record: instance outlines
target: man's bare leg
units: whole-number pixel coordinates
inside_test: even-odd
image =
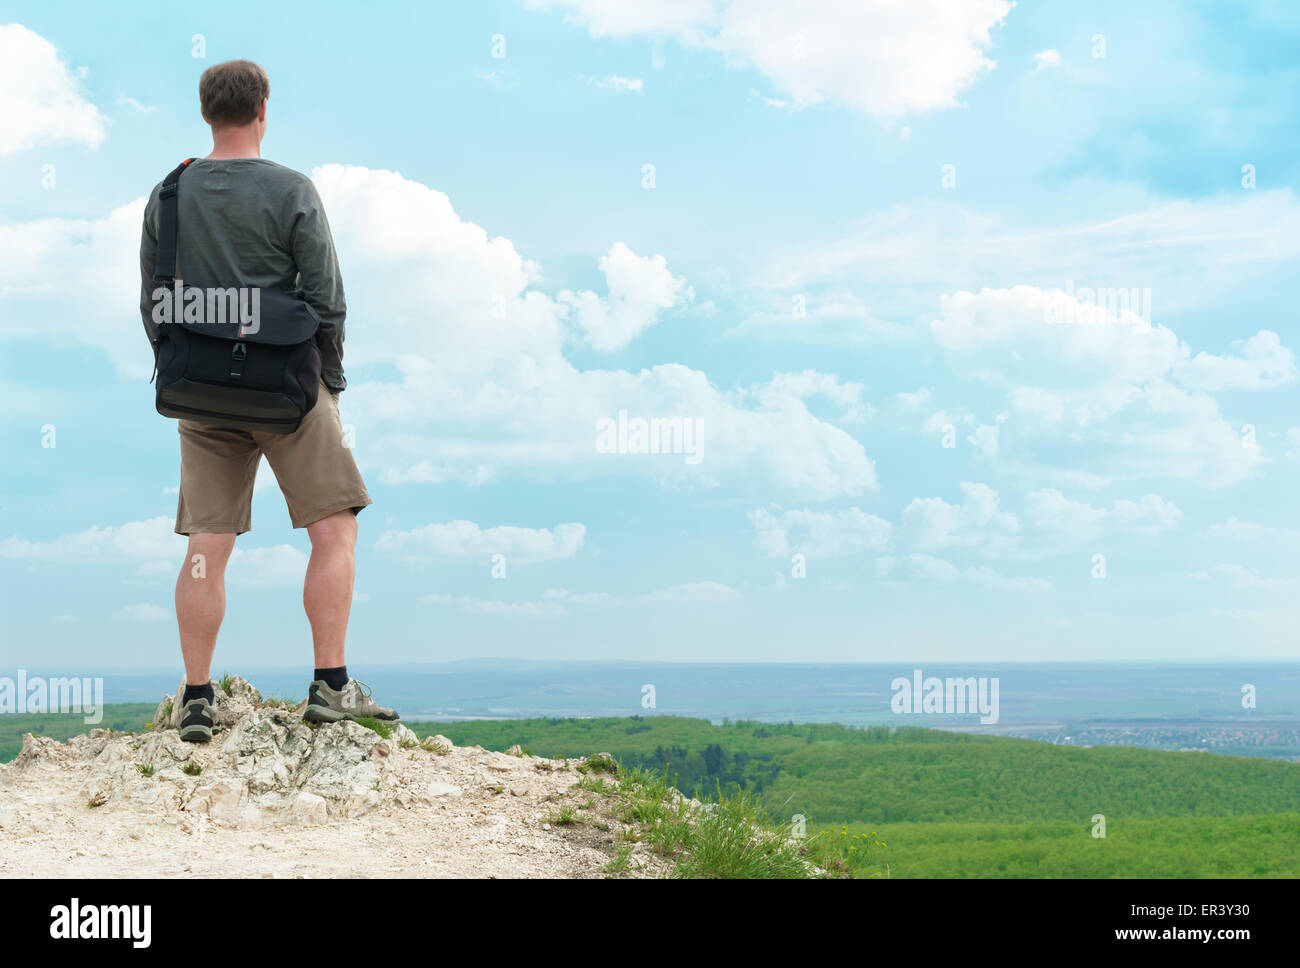
[[[210,668],[218,633],[225,611],[224,571],[235,544],[236,534],[191,534],[187,554],[178,578],[175,591],[175,605],[188,686],[206,685],[210,680]]]
[[[312,630],[316,667],[324,670],[345,666],[345,642],[352,598],[355,573],[355,546],[358,530],[356,515],[349,508],[306,526],[312,549],[304,583],[303,602]]]

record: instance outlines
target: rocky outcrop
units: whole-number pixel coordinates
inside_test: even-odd
[[[154,728],[143,734],[116,734],[101,728],[62,744],[29,734],[12,768],[20,773],[83,760],[89,764],[80,792],[88,804],[99,806],[126,799],[140,806],[204,815],[230,823],[251,824],[268,821],[322,822],[331,818],[360,816],[380,803],[387,765],[396,750],[421,748],[417,736],[403,724],[383,724],[385,735],[351,721],[314,726],[304,722],[298,709],[266,703],[256,689],[239,677],[230,678],[227,690],[218,689],[214,717],[218,728],[210,745],[185,743],[168,723],[172,697],[165,698],[158,708]]]
[[[609,814],[614,804],[583,788],[577,763],[455,745],[443,735],[420,739],[404,724],[380,724],[378,732],[354,721],[315,726],[303,722],[301,706],[263,698],[248,682],[234,676],[216,696],[216,733],[211,744],[184,744],[170,721],[171,696],[160,702],[153,726],[137,734],[98,729],[63,742],[29,734],[14,762],[0,765],[0,876],[222,876],[319,877],[390,876],[604,877],[613,854],[631,844],[633,862],[619,876],[653,876],[663,868],[638,840],[630,825]],[[590,817],[575,825],[574,813]]]

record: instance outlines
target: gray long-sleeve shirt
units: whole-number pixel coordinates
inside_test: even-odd
[[[335,249],[323,206],[313,183],[305,175],[262,158],[217,160],[197,159],[185,168],[179,180],[176,276],[188,286],[270,288],[300,293],[322,320],[316,338],[321,353],[323,381],[335,393],[346,387],[342,364],[346,302]],[[140,253],[142,318],[151,344],[158,342],[160,327],[153,320],[154,271],[160,215],[160,183],[152,191],[144,213]]]

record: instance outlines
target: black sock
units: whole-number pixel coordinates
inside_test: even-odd
[[[336,691],[343,689],[348,680],[346,665],[332,668],[315,668],[314,679],[323,681],[332,689]]]
[[[195,699],[205,699],[212,705],[215,701],[215,696],[211,681],[200,685],[194,685],[186,684],[183,693],[181,701],[182,706]]]

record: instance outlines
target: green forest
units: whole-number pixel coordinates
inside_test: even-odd
[[[927,729],[743,722],[714,725],[705,720],[654,716],[625,719],[548,719],[407,724],[424,736],[440,731],[456,744],[501,749],[517,744],[538,755],[576,757],[599,751],[610,752],[626,766],[665,772],[680,789],[707,799],[745,789],[778,824],[804,816],[809,834],[830,830],[847,844],[856,844],[855,867],[862,876],[1031,877],[1165,877],[1300,876],[1300,764],[1199,753],[1180,753],[1121,747],[1070,748],[1028,740],[959,734]],[[1096,837],[1096,815],[1104,817],[1105,837]]]
[[[804,835],[834,838],[857,875],[868,877],[1300,877],[1300,764],[1204,753],[1180,753],[1121,747],[1068,747],[1017,739],[967,735],[927,729],[743,722],[714,725],[705,720],[654,716],[598,719],[544,719],[406,724],[422,737],[441,732],[456,744],[504,750],[516,744],[537,755],[576,758],[608,751],[625,766],[664,774],[681,790],[704,799],[745,791],[776,824],[803,825]],[[0,757],[8,761],[20,750],[22,732],[35,731],[60,739],[88,730],[77,715],[0,716]],[[138,731],[153,713],[152,706],[107,706],[103,726]]]

